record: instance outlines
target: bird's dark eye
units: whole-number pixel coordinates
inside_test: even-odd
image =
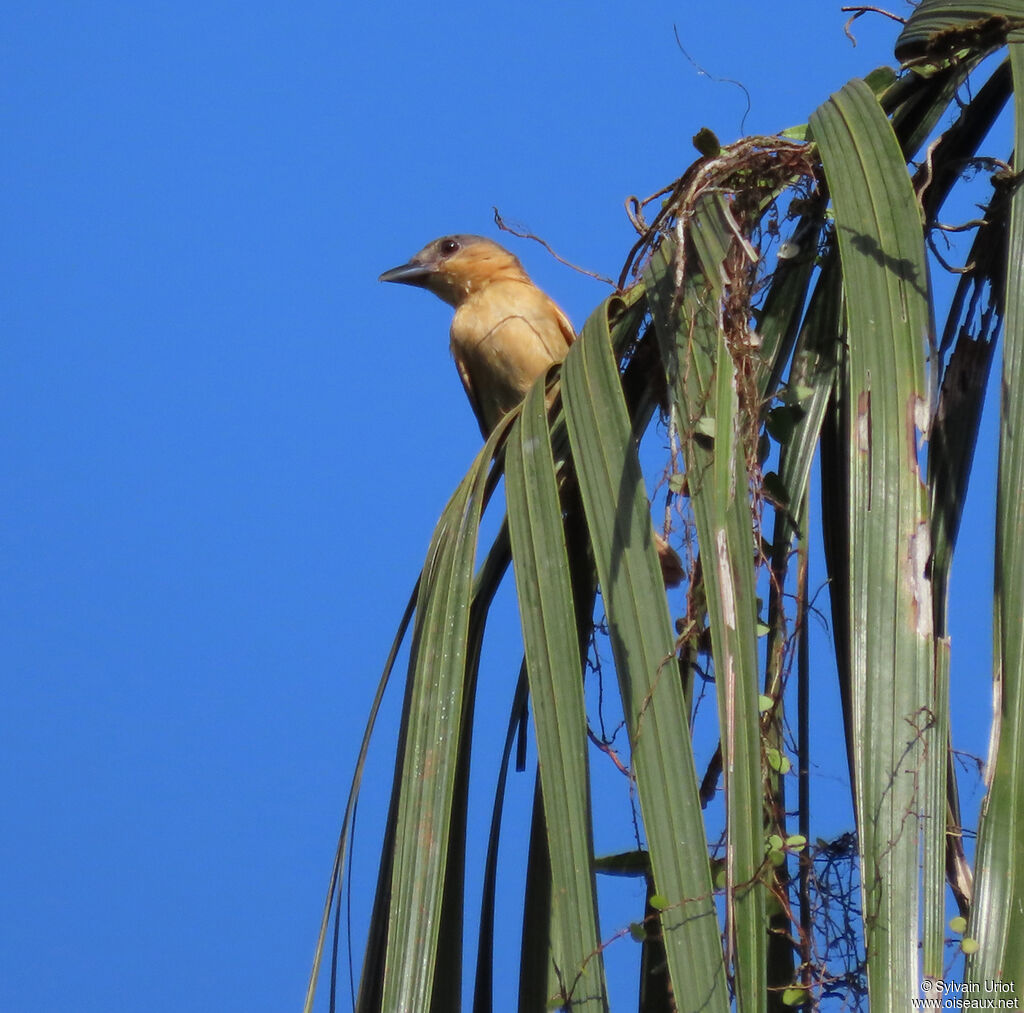
[[[450,255],[460,249],[460,244],[454,239],[449,238],[442,241],[440,245],[440,251],[445,256]]]

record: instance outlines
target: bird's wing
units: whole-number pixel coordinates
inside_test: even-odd
[[[557,304],[552,303],[556,312],[561,334],[567,346],[571,346],[576,338],[576,334],[570,321],[566,315]]]
[[[571,323],[559,306],[538,289],[534,289],[534,298],[523,306],[522,315],[533,331],[551,360],[557,362],[563,359],[576,336]]]
[[[521,402],[532,384],[552,364],[563,360],[575,335],[567,317],[551,299],[534,285],[516,280],[488,285],[463,302],[457,309],[451,328],[451,350],[468,397],[485,436],[503,415]]]
[[[475,392],[469,370],[465,360],[453,349],[453,357],[466,394],[485,440],[489,434],[489,430],[480,401]]]

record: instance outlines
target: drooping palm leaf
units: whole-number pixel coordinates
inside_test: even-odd
[[[787,139],[749,138],[700,159],[664,192],[649,228],[639,201],[632,210],[641,234],[621,274],[635,283],[598,307],[546,393],[542,381],[485,448],[441,518],[420,583],[395,784],[360,995],[359,1011],[452,1010],[460,1006],[464,850],[476,672],[490,602],[513,556],[539,764],[530,849],[519,1007],[608,1008],[603,953],[622,926],[599,927],[590,794],[582,649],[594,633],[592,595],[599,592],[629,739],[628,764],[639,804],[643,848],[631,860],[648,880],[641,992],[643,1010],[775,1009],[808,993],[781,994],[787,972],[811,990],[829,971],[816,967],[809,856],[803,856],[801,892],[765,858],[767,837],[786,826],[785,779],[777,759],[787,744],[787,666],[800,653],[800,749],[807,749],[807,494],[816,445],[822,449],[823,539],[829,566],[833,637],[846,719],[872,1009],[904,1009],[920,978],[944,968],[944,867],[962,911],[972,902],[949,752],[947,589],[989,360],[1006,311],[998,513],[996,716],[969,931],[981,944],[967,971],[978,982],[1024,967],[1022,710],[1024,537],[1015,506],[1024,480],[1021,325],[1024,217],[1011,170],[999,176],[940,341],[928,261],[942,269],[935,230],[966,165],[997,167],[977,157],[1011,90],[1022,87],[1024,0],[991,4],[922,0],[908,21],[897,51],[917,69],[897,79],[882,71],[840,90]],[[679,641],[670,622],[681,604],[665,594],[636,444],[659,403],[681,456],[670,499],[689,536]],[[690,679],[696,671],[714,683],[720,748],[700,788],[691,737]],[[479,512],[502,472],[506,453],[508,521],[475,576]],[[713,877],[701,804],[714,799],[724,821],[722,876]],[[497,959],[484,926],[477,978],[479,1013],[491,1009],[489,962]],[[959,90],[1007,40],[1011,59],[969,93]],[[760,652],[758,591],[768,588],[770,638]],[[764,474],[765,420],[779,454],[776,473]],[[801,829],[811,827],[805,772],[799,797]],[[520,692],[507,734],[505,761],[524,702]],[[795,537],[802,553],[795,578],[788,563]],[[921,474],[934,409],[926,486]],[[758,701],[763,664],[770,707]],[[959,118],[941,132],[956,101]],[[1016,150],[1024,143],[1018,107]]]
[[[980,820],[976,861],[975,904],[968,930],[980,947],[968,963],[968,980],[979,983],[998,979],[1019,982],[1024,968],[1024,726],[1024,517],[1020,509],[1021,491],[1024,487],[1024,350],[1024,195],[1018,184],[1006,196],[1010,203],[1008,234],[1002,396],[996,511],[995,577],[995,628],[993,724],[988,763],[988,792]],[[1024,151],[1024,109],[1020,98],[1024,84],[1024,32],[1017,32],[1010,48],[1016,97],[1014,144],[1017,153]]]

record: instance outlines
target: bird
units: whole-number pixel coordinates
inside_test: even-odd
[[[450,329],[450,350],[484,438],[492,432],[499,421],[522,402],[533,383],[553,365],[563,360],[577,335],[565,312],[532,281],[516,256],[494,241],[478,235],[456,234],[435,238],[406,263],[382,273],[378,280],[425,288],[456,309]]]
[[[548,295],[535,285],[516,256],[492,240],[478,235],[452,234],[433,240],[404,264],[381,273],[378,280],[425,288],[456,309],[450,329],[450,350],[485,440],[502,418],[521,403],[535,381],[565,357],[577,336],[566,314]],[[651,530],[666,587],[677,587],[685,576],[680,558],[663,536]]]

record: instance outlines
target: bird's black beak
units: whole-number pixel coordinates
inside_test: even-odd
[[[421,287],[425,287],[434,273],[430,266],[413,261],[386,271],[379,276],[378,281],[401,283]]]

